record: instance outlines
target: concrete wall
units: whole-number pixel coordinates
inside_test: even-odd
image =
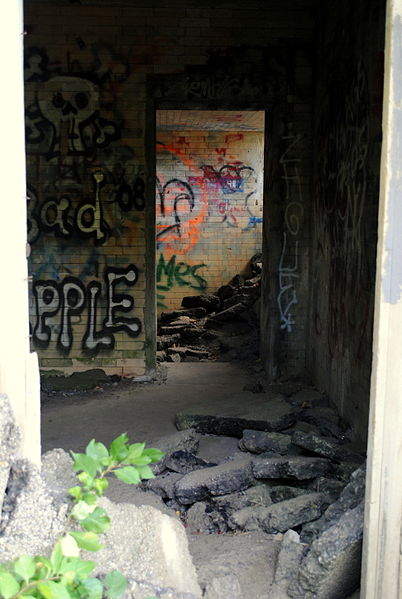
[[[157,280],[158,305],[160,309],[168,308],[175,309],[180,307],[183,296],[216,291],[220,286],[229,282],[235,274],[245,272],[253,254],[262,251],[262,233],[264,134],[260,132],[188,130],[184,131],[157,131],[157,192],[156,196]]]
[[[304,327],[306,318],[307,266],[301,241],[308,235],[298,207],[293,203],[285,212],[281,209],[289,194],[302,192],[302,202],[307,208],[309,198],[303,186],[310,174],[302,173],[305,163],[298,162],[298,182],[291,193],[286,173],[297,161],[306,159],[311,138],[311,41],[313,13],[303,5],[290,0],[275,1],[263,6],[255,0],[247,3],[235,0],[230,5],[174,0],[168,4],[143,0],[139,2],[72,3],[67,1],[25,0],[27,138],[29,236],[32,247],[30,266],[32,283],[30,299],[32,343],[38,349],[42,369],[56,373],[99,367],[110,373],[137,375],[154,364],[156,264],[154,258],[155,171],[155,109],[190,108],[267,110],[271,180],[266,206],[267,214],[275,215],[275,206],[282,211],[275,229],[266,228],[272,248],[268,269],[276,281],[276,290],[263,315],[263,338],[268,338],[269,325],[273,330],[273,337],[283,329],[287,333],[282,354],[296,375],[304,370]],[[293,314],[292,291],[288,292],[285,283],[288,274],[293,281],[298,303]],[[296,278],[285,269],[294,269],[294,256],[298,255]],[[286,242],[282,231],[285,220],[288,234]],[[279,282],[278,267],[284,275]]]
[[[319,16],[317,81],[315,111],[314,154],[314,205],[311,222],[312,226],[310,302],[309,330],[310,334],[307,356],[307,369],[314,383],[327,392],[337,404],[344,417],[355,426],[356,437],[364,443],[367,433],[370,376],[372,355],[372,336],[380,149],[381,145],[381,125],[384,35],[384,2],[334,2]]]

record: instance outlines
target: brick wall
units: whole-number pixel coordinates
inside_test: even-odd
[[[304,107],[311,105],[310,87],[297,74],[307,73],[313,14],[290,0],[275,1],[263,6],[256,1],[227,4],[174,0],[170,3],[145,1],[80,4],[61,0],[56,1],[25,0],[26,91],[29,236],[32,249],[30,269],[32,279],[30,301],[33,345],[39,352],[42,369],[57,373],[99,367],[110,373],[131,375],[144,373],[146,355],[151,356],[155,330],[152,314],[154,303],[153,265],[148,263],[156,233],[145,223],[155,206],[151,161],[148,156],[152,133],[145,128],[152,107],[190,107],[201,109],[270,109],[275,105],[280,121],[287,118],[279,107],[291,91]],[[245,238],[244,231],[232,226],[231,234],[238,243]],[[294,348],[302,364],[303,348]],[[240,269],[236,261],[227,276]],[[213,270],[208,273],[208,284],[212,286]],[[276,168],[277,181],[282,173]]]
[[[187,130],[183,131],[157,131],[157,167],[158,185],[156,201],[157,219],[157,288],[159,309],[180,307],[183,296],[215,291],[223,284],[228,283],[235,274],[245,272],[252,255],[261,251],[262,241],[263,174],[263,132]]]

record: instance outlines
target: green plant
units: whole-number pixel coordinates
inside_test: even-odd
[[[68,519],[65,533],[55,544],[49,557],[23,555],[14,560],[0,565],[0,598],[5,599],[100,599],[105,596],[109,599],[116,599],[126,590],[127,581],[119,571],[112,571],[101,580],[91,575],[96,565],[95,561],[85,560],[80,557],[81,550],[95,552],[102,548],[99,535],[107,530],[111,522],[106,511],[97,505],[98,498],[102,496],[109,484],[106,476],[112,473],[123,482],[130,484],[137,484],[143,479],[155,478],[149,464],[158,462],[164,454],[157,449],[145,448],[145,443],[129,444],[127,434],[122,434],[113,441],[108,449],[101,443],[91,440],[84,453],[72,453],[74,460],[73,467],[79,483],[68,490],[73,502]],[[82,530],[74,530],[78,525]]]

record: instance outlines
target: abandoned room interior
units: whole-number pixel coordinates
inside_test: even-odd
[[[90,418],[80,404],[94,405],[94,422],[125,422],[134,404],[140,433],[156,427],[151,398],[166,389],[158,422],[167,454],[165,469],[176,477],[154,490],[183,522],[192,511],[194,529],[222,540],[213,551],[225,553],[226,537],[234,531],[283,536],[268,549],[275,566],[268,588],[250,587],[250,596],[226,563],[225,576],[205,575],[201,586],[167,584],[169,591],[138,585],[134,599],[157,593],[160,598],[255,599],[296,598],[346,599],[361,586],[361,599],[398,599],[402,588],[401,531],[401,483],[392,478],[402,454],[399,366],[387,364],[392,353],[402,358],[402,348],[396,348],[399,294],[398,266],[391,268],[392,248],[399,249],[397,228],[385,239],[387,222],[399,225],[399,209],[386,204],[398,191],[397,160],[389,157],[401,141],[387,124],[394,114],[388,104],[401,105],[400,81],[392,79],[401,45],[400,0],[248,0],[24,0],[23,27],[27,239],[29,246],[26,308],[31,351],[37,354],[44,397],[42,441],[45,448],[68,447],[69,429]],[[305,582],[313,553],[334,523],[328,514],[340,505],[337,523],[356,537],[329,543],[341,547],[326,571]],[[209,490],[213,500],[191,493],[183,482],[190,471],[207,472],[211,468],[232,468],[232,483],[223,491]],[[249,503],[228,504],[229,493],[261,493],[261,480],[278,479],[265,506],[272,525],[259,526],[258,516],[244,516]],[[288,501],[300,504],[309,495],[310,516],[275,529],[273,505]],[[193,433],[225,437],[231,458],[218,462],[204,449],[183,464],[195,450]],[[68,392],[70,381],[91,377],[98,389],[81,398]],[[184,410],[175,421],[186,441],[168,453],[175,412]],[[246,459],[250,480],[233,487],[234,466]],[[283,423],[264,427],[258,415],[271,399],[273,416]],[[128,403],[107,400],[107,394],[123,394]],[[390,281],[390,295],[381,294],[382,279]],[[256,559],[262,540],[253,536]],[[215,392],[224,398],[214,412]],[[247,407],[255,417],[242,417]],[[368,447],[367,476],[363,469]],[[363,535],[364,491],[366,509]]]

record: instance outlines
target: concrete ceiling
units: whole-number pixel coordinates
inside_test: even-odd
[[[189,110],[159,110],[156,114],[156,130],[200,130],[217,131],[221,130],[230,131],[264,131],[264,111],[211,111]]]

